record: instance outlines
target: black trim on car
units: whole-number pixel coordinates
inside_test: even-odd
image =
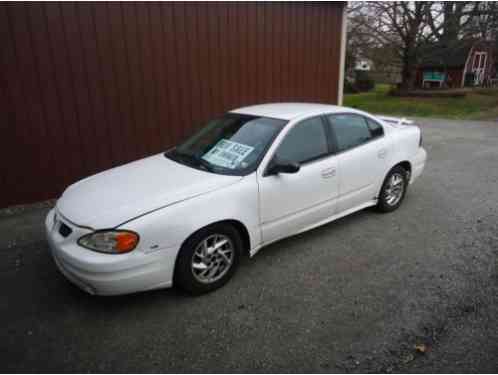
[[[328,152],[316,156],[299,163],[300,166],[304,166],[316,161],[324,159],[333,155],[335,150],[331,147],[330,138],[331,134],[323,115],[319,114],[301,120],[294,124],[291,129],[290,129],[277,147],[272,156],[270,160],[267,164],[263,172],[262,177],[268,177],[274,174],[268,174],[268,169],[271,165],[280,145],[285,139],[285,138],[293,128],[305,121],[314,120],[312,119],[318,118],[320,119],[325,136],[326,143]],[[274,139],[272,143],[273,145]]]
[[[329,121],[327,118],[328,115],[322,115],[322,120],[324,124],[327,140],[330,155],[334,155],[337,153],[338,149],[337,139],[336,138]]]
[[[359,113],[351,112],[334,112],[330,113],[325,113],[309,117],[301,120],[292,126],[295,126],[304,121],[317,117],[321,117],[327,139],[329,152],[299,164],[303,166],[307,165],[313,162],[319,161],[323,159],[341,154],[363,146],[367,144],[381,139],[385,137],[385,128],[383,124],[376,120]],[[365,142],[350,148],[343,150],[339,150],[336,136],[330,123],[328,117],[336,115],[354,115],[363,117],[365,119],[369,119],[379,124],[383,130],[383,135],[374,137]],[[262,177],[267,177],[272,175],[267,173],[267,171],[279,147],[277,147],[267,164],[262,174]],[[371,133],[370,129],[367,124],[367,127]]]
[[[249,175],[258,169],[262,161],[266,155],[269,149],[273,144],[275,140],[283,129],[288,125],[289,121],[283,119],[266,116],[258,116],[234,112],[227,112],[224,116],[235,116],[251,118],[267,118],[282,121],[281,127],[277,130],[263,150],[258,158],[253,165],[247,168],[232,171],[227,169],[223,169],[213,168],[213,170],[208,170],[199,165],[184,163],[174,156],[176,150],[176,146],[167,150],[163,154],[166,158],[182,165],[206,172],[221,175],[241,176],[240,177]]]
[[[369,140],[357,145],[343,150],[339,150],[338,144],[335,132],[334,133],[333,127],[329,119],[330,116],[341,115],[352,115],[359,116],[365,119],[368,118],[361,114],[350,112],[339,112],[337,113],[329,113],[323,115],[327,122],[331,125],[329,126],[332,136],[333,140],[336,146],[336,151],[333,155],[338,155],[363,146],[370,143],[381,139],[385,137],[385,133],[383,125],[377,121],[376,122],[381,126],[383,130],[383,134],[380,136],[373,136],[373,135],[366,121],[365,122],[369,131],[372,136]]]

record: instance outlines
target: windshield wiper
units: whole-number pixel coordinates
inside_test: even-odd
[[[176,150],[174,150],[174,156],[180,159],[181,159],[191,165],[198,166],[199,166],[206,170],[210,172],[213,172],[213,168],[211,164],[205,160],[195,155],[184,153],[182,153]]]
[[[196,158],[200,165],[204,167],[207,171],[212,172],[214,171],[214,169],[211,163],[210,163],[204,159],[197,157]]]

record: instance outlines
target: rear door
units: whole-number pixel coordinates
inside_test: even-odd
[[[371,119],[357,114],[345,113],[343,114],[333,114],[326,116],[331,133],[333,141],[337,150],[339,190],[339,196],[337,202],[337,213],[355,208],[376,198],[384,174],[389,152],[386,142],[382,125]]]

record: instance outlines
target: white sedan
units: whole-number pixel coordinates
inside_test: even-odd
[[[390,212],[399,207],[409,186],[422,172],[426,159],[419,128],[397,119],[377,117],[354,109],[328,105],[297,103],[280,103],[251,106],[234,110],[208,123],[202,130],[174,149],[91,176],[68,187],[46,218],[46,233],[54,260],[61,272],[71,281],[91,294],[114,295],[167,287],[176,285],[191,293],[203,293],[219,288],[232,277],[243,254],[254,255],[263,247],[275,241],[316,227],[370,206],[376,206],[380,212]]]

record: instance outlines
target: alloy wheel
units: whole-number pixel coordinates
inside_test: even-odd
[[[191,259],[191,267],[192,273],[197,280],[202,283],[207,284],[215,282],[224,276],[232,266],[234,258],[234,247],[232,241],[227,236],[220,234],[214,234],[207,237],[198,244]]]
[[[388,182],[387,186],[385,190],[385,199],[386,203],[390,206],[395,206],[401,199],[403,195],[405,187],[404,184],[404,180],[403,176],[399,173],[395,173],[391,175],[391,176]]]

